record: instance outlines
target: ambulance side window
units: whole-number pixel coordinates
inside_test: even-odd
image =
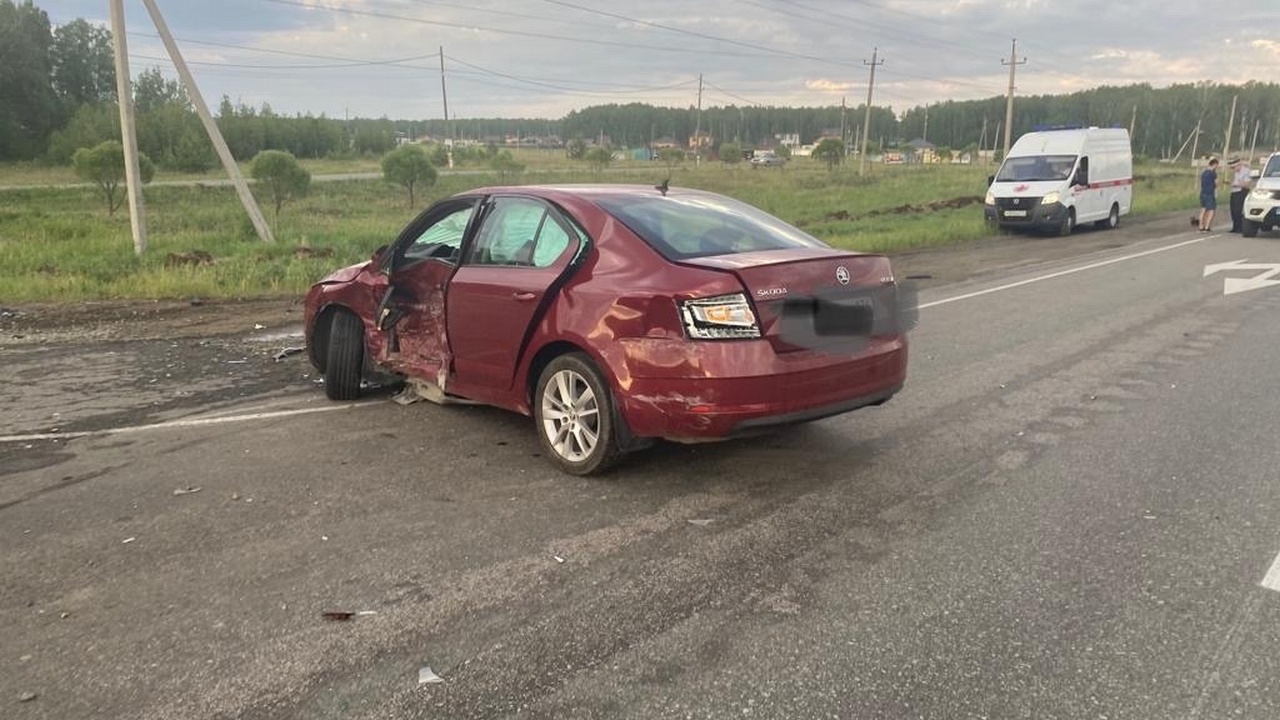
[[[1088,157],[1082,157],[1081,156],[1073,185],[1083,185],[1087,186],[1089,184],[1088,173]]]

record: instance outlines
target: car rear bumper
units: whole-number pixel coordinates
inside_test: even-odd
[[[688,373],[688,367],[674,367],[668,376],[629,377],[625,389],[619,395],[619,407],[633,435],[687,442],[709,441],[749,434],[762,429],[820,419],[886,401],[900,390],[906,377],[907,349],[905,338],[873,341],[869,349],[851,358],[838,359],[819,353],[798,353],[792,358],[774,356],[766,341],[696,344],[698,377]],[[758,351],[761,344],[768,354]]]

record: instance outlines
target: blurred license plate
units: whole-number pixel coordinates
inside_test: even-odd
[[[1003,214],[1007,217],[1027,217],[1027,211],[1023,210],[1008,210]]]

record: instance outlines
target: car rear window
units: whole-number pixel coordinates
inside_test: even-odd
[[[749,205],[725,197],[692,194],[661,196],[649,197],[635,196],[599,198],[597,203],[669,260],[676,260],[768,250],[794,248],[827,248],[827,244],[771,215]]]

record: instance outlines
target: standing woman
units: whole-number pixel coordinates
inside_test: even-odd
[[[1217,167],[1219,162],[1216,157],[1210,157],[1207,168],[1200,174],[1200,202],[1201,210],[1199,218],[1199,231],[1204,232],[1210,232],[1216,208]]]

